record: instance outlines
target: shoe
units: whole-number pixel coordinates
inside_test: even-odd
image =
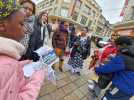
[[[98,96],[101,92],[101,90],[98,85],[94,80],[88,80],[88,89],[90,93],[91,95],[92,93],[92,96],[96,98],[97,96],[98,98]]]
[[[61,68],[58,69],[62,72],[63,72],[63,69]]]
[[[81,75],[80,72],[76,72],[78,76],[79,75],[80,76]]]
[[[52,64],[52,69],[55,70],[55,66],[53,65]]]
[[[88,80],[88,87],[90,90],[94,90],[95,86],[95,81],[93,80]]]
[[[95,92],[96,91],[89,88],[88,89],[89,93],[92,98],[92,100],[96,100],[97,96]]]

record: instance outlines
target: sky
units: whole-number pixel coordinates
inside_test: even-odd
[[[122,20],[122,17],[120,17],[120,14],[124,4],[125,0],[96,0],[96,2],[100,5],[102,9],[102,13],[107,20],[112,24],[113,24]],[[37,3],[39,1],[43,1],[41,0],[32,0]]]
[[[41,0],[31,0],[34,1],[36,3],[40,2],[38,1],[43,1]]]
[[[102,9],[102,13],[107,20],[112,24],[113,24],[122,20],[122,16],[121,18],[120,13],[121,13],[125,0],[96,0],[96,2],[100,5]]]

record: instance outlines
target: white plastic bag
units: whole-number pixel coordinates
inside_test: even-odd
[[[56,79],[55,72],[52,68],[51,66],[48,66],[47,70],[46,79],[53,83],[55,86],[56,84]]]
[[[55,63],[59,61],[59,60],[56,55],[53,49],[47,46],[43,46],[45,47],[42,47],[35,51],[36,52],[37,52],[40,57],[40,60],[37,62],[33,62],[29,64],[24,66],[23,71],[24,71],[24,75],[27,77],[30,77],[34,72],[38,70],[45,69],[46,75],[45,73],[45,78],[50,81],[54,84],[56,84],[56,82],[55,73],[51,66]]]

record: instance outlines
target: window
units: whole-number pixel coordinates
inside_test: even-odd
[[[54,0],[50,0],[50,3],[54,2]]]
[[[45,5],[45,3],[41,3],[40,5],[40,9],[44,9]]]
[[[99,33],[100,33],[102,29],[99,27],[98,26],[96,32]]]
[[[54,15],[58,15],[58,8],[56,6],[54,10]]]
[[[56,0],[56,4],[58,4],[59,0]]]
[[[91,8],[90,8],[86,5],[84,5],[83,8],[83,10],[86,14],[91,15]]]
[[[83,16],[81,16],[81,18],[80,23],[84,25],[85,25],[87,21],[87,17]]]
[[[52,8],[48,9],[48,14],[51,15],[52,15]]]
[[[61,16],[66,17],[68,17],[68,9],[64,8],[62,8],[61,11]]]
[[[72,17],[73,20],[76,21],[77,21],[78,16],[78,12],[74,12],[73,16]]]
[[[91,19],[90,21],[89,19],[88,26],[89,27],[91,27],[92,23]]]
[[[95,11],[92,11],[92,16],[95,17],[96,13]]]
[[[134,17],[134,7],[132,7],[132,14],[131,18],[133,21]]]
[[[64,0],[65,3],[71,3],[71,0]]]

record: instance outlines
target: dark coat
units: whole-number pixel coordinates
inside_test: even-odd
[[[72,34],[70,36],[69,44],[69,48],[72,48],[74,44],[77,39],[77,36],[76,36]]]
[[[87,37],[87,41],[84,48],[86,49],[84,50],[82,56],[83,54],[83,59],[85,59],[90,56],[91,43],[91,41],[90,37]]]
[[[36,19],[34,25],[34,30],[32,34],[30,35],[30,39],[29,39],[27,51],[26,51],[25,55],[22,56],[21,60],[30,59],[32,59],[34,61],[40,60],[39,59],[38,53],[37,55],[34,51],[41,47],[42,45],[43,47],[44,39],[42,41],[41,36],[41,24],[37,22],[39,21]],[[51,30],[52,30],[50,25],[48,23],[47,27],[49,35],[50,37]],[[45,28],[44,31],[43,37],[45,37]]]
[[[73,46],[72,53],[71,51],[71,56],[72,56],[77,52],[81,53],[83,59],[86,59],[89,55],[90,57],[90,55],[91,41],[89,37],[87,37],[87,40],[85,45],[84,46],[83,48],[80,44],[80,37],[77,37],[77,38]]]
[[[45,39],[43,38],[43,41],[41,38],[41,24],[37,23],[34,25],[34,30],[30,37],[29,44],[28,50],[29,49],[30,49],[34,51],[35,50],[36,50],[42,46],[43,46],[44,40]],[[48,24],[47,25],[48,32],[49,34],[49,38],[52,30],[52,29],[50,25]],[[45,28],[43,31],[43,37],[44,37],[45,37]]]

